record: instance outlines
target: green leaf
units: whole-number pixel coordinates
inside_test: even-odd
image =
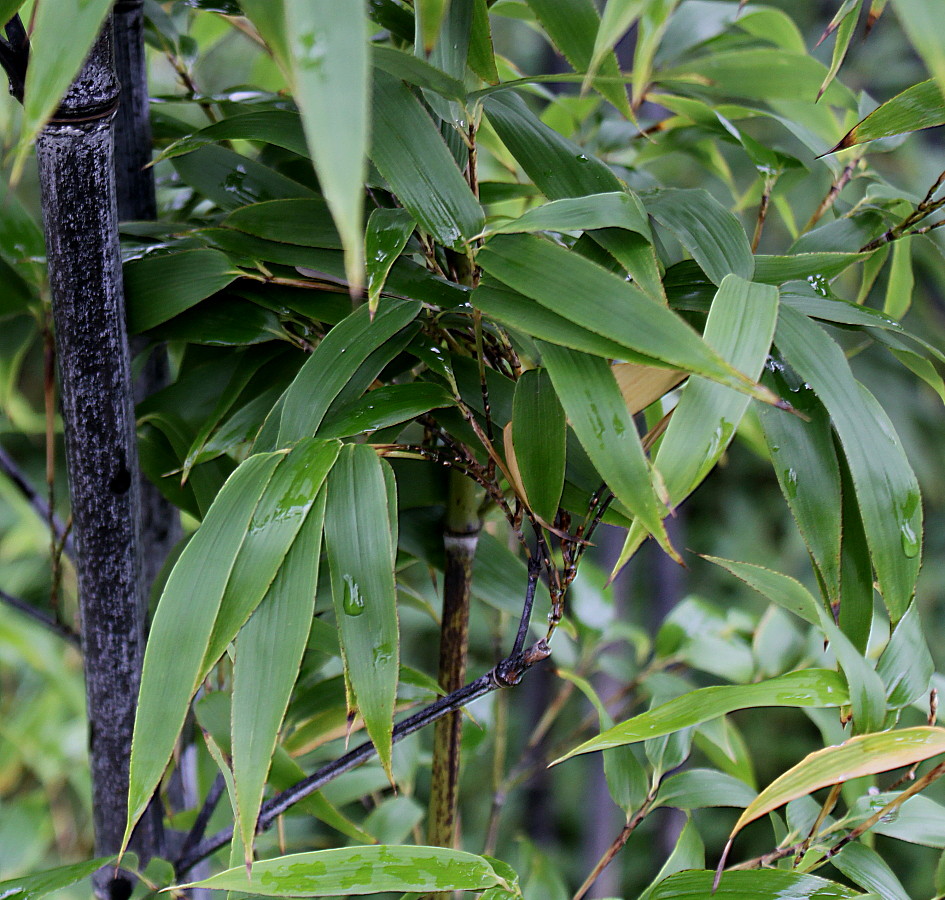
[[[497,84],[500,80],[496,65],[487,0],[473,0],[473,15],[468,56],[468,65],[481,78],[489,84]]]
[[[867,890],[877,894],[884,900],[910,900],[909,894],[905,890],[896,875],[877,852],[858,841],[847,845],[837,854],[831,857],[830,863],[854,883]]]
[[[732,837],[747,824],[792,800],[812,793],[820,788],[835,785],[854,778],[883,772],[920,762],[945,752],[945,729],[927,725],[887,732],[859,735],[840,744],[811,753],[765,788],[739,818],[732,832]]]
[[[267,200],[316,197],[314,191],[253,159],[216,144],[208,144],[198,149],[173,159],[172,164],[183,181],[224,209],[229,210]]]
[[[275,242],[312,247],[339,249],[342,243],[333,224],[326,202],[318,198],[274,200],[242,206],[235,210],[222,221],[224,226]]]
[[[132,746],[129,781],[129,818],[126,837],[146,807],[170,757],[195,691],[272,585],[339,450],[338,442],[309,440],[287,453],[255,455],[242,464],[224,485],[201,526],[182,553],[169,578],[156,611],[146,649]]]
[[[507,886],[507,882],[487,859],[465,852],[435,847],[378,845],[326,850],[291,855],[256,862],[249,879],[244,867],[231,869],[201,881],[182,886],[237,891],[261,896],[284,897],[375,893],[391,891],[411,891],[416,892],[461,890],[480,891],[496,886]]]
[[[161,153],[160,159],[172,158],[191,152],[208,144],[232,140],[247,140],[263,142],[286,149],[301,156],[308,156],[308,150],[300,116],[295,111],[276,109],[265,109],[227,117],[196,132],[173,142]]]
[[[124,279],[128,328],[130,334],[137,334],[150,329],[172,318],[226,287],[238,277],[238,270],[224,253],[211,249],[196,249],[171,254],[142,257],[131,261],[124,266]]]
[[[325,529],[325,538],[331,572],[333,603],[339,628],[348,696],[354,700],[389,778],[393,781],[391,766],[393,716],[399,665],[399,638],[390,528],[388,520],[388,499],[382,463],[369,445],[345,445],[329,477]]]
[[[587,70],[589,76],[595,73],[603,59],[611,52],[624,35],[652,2],[652,0],[607,0],[595,38],[591,59]]]
[[[830,66],[818,91],[817,97],[818,101],[834,80],[844,60],[856,27],[859,16],[860,0],[847,0],[836,14],[828,27],[828,32],[836,29],[836,38],[832,54]]]
[[[252,860],[252,850],[257,820],[269,769],[279,733],[306,646],[314,610],[325,505],[325,492],[322,488],[310,509],[276,576],[257,609],[238,634],[235,645],[232,708],[232,756],[238,826],[248,862]]]
[[[402,204],[411,214],[417,223],[440,244],[462,252],[465,244],[481,231],[484,220],[482,210],[436,126],[415,95],[400,80],[376,70],[374,86],[374,122],[371,158]]]
[[[891,814],[884,817],[871,829],[876,833],[911,843],[934,848],[945,848],[945,807],[923,794],[918,794],[907,799]],[[851,819],[862,821],[899,797],[901,792],[890,791],[860,796],[850,811]]]
[[[441,24],[450,4],[450,0],[417,0],[415,8],[416,24],[416,44],[428,53],[433,49],[441,28]]]
[[[759,255],[755,257],[755,265],[753,280],[762,283],[780,285],[790,281],[812,279],[817,282],[827,279],[831,279],[853,265],[866,259],[870,254],[830,252],[817,252],[778,256]]]
[[[934,0],[893,0],[893,7],[911,43],[933,76],[942,95],[945,96],[945,47],[940,30],[941,20],[941,6]]]
[[[318,432],[321,437],[346,437],[377,430],[392,425],[410,421],[432,409],[451,406],[456,402],[444,388],[437,384],[421,382],[406,384],[384,385],[373,390],[327,415]]]
[[[446,98],[461,101],[465,99],[466,92],[462,81],[456,78],[422,58],[407,52],[391,47],[376,45],[372,48],[372,58],[375,66],[395,78],[437,93]]]
[[[671,507],[677,506],[701,483],[725,452],[747,408],[748,398],[743,394],[699,378],[692,378],[684,389],[653,464],[664,482]],[[717,292],[708,317],[704,339],[737,369],[753,380],[760,374],[768,354],[778,312],[778,296],[776,288],[746,282],[733,274],[725,277]],[[613,571],[618,571],[639,547],[645,535],[640,528],[632,527]]]
[[[577,72],[588,72],[597,49],[596,42],[600,26],[597,10],[591,0],[526,0],[550,38]],[[599,80],[588,77],[596,90],[632,121],[633,117],[628,101],[625,87],[619,80],[609,82],[604,79],[620,79],[620,72],[618,62],[610,47],[596,54],[598,58],[594,67],[605,78]]]
[[[345,250],[345,269],[352,294],[358,293],[363,282],[363,208],[370,126],[370,52],[367,40],[367,22],[363,0],[338,3],[331,0],[283,0],[292,75],[303,126],[321,188],[331,210]]]
[[[196,687],[203,674],[204,656],[221,601],[257,505],[283,455],[269,454],[250,457],[227,480],[198,530],[184,550],[171,573],[154,616],[145,653],[130,765],[128,807],[130,813],[124,841],[146,808],[168,762]]]
[[[705,556],[710,561],[721,566],[779,605],[820,628],[829,641],[847,680],[857,730],[861,733],[877,730],[882,727],[886,714],[885,691],[881,680],[870,664],[834,622],[823,606],[797,580],[757,565]]]
[[[566,452],[566,420],[564,411],[547,372],[541,368],[525,372],[516,384],[513,404],[512,425],[512,440],[517,467],[531,509],[548,524],[554,521],[564,483]]]
[[[730,367],[687,325],[668,309],[658,305],[626,281],[578,255],[541,238],[524,235],[503,235],[491,239],[477,257],[478,263],[490,274],[559,315],[624,346],[627,350],[649,356],[671,366],[699,373],[742,390],[753,391],[750,380]]]
[[[9,22],[17,13],[23,5],[26,0],[0,0],[0,22],[5,23]]]
[[[824,669],[806,669],[754,684],[717,686],[696,689],[621,723],[584,743],[557,760],[555,764],[573,756],[646,740],[675,732],[745,708],[777,706],[805,708],[837,708],[849,702],[846,685],[839,673]]]
[[[52,893],[69,887],[87,878],[112,861],[115,857],[104,857],[79,863],[55,868],[6,880],[0,882],[0,895],[7,900],[38,900]]]
[[[377,208],[373,211],[369,218],[365,235],[365,252],[369,305],[372,312],[376,310],[383,287],[394,263],[403,250],[415,228],[414,218],[405,210]]]
[[[922,513],[918,483],[888,417],[871,394],[854,379],[843,351],[821,328],[791,308],[782,306],[775,340],[790,365],[821,399],[831,416],[850,468],[878,583],[886,605],[894,622],[902,616],[911,601],[919,568],[922,533]]]
[[[695,58],[674,68],[654,73],[654,81],[674,83],[675,88],[687,83],[697,87],[700,93],[705,92],[718,96],[759,100],[769,103],[774,100],[793,100],[806,99],[813,102],[828,70],[825,66],[807,54],[787,51],[780,48],[751,48],[725,51]],[[833,81],[823,96],[827,104],[853,110],[857,109],[856,99],[852,92],[838,81]]]
[[[619,501],[626,506],[669,554],[678,560],[678,555],[670,543],[663,520],[666,510],[655,490],[648,464],[635,425],[608,363],[598,357],[543,343],[540,349],[558,397],[579,440],[603,479]],[[653,310],[662,308],[650,303]]]
[[[695,768],[683,771],[669,777],[661,783],[655,805],[672,807],[680,809],[693,809],[711,807],[745,807],[755,799],[757,792],[743,781],[725,773],[715,770]]]
[[[566,232],[571,231],[584,231],[611,227],[627,229],[649,237],[650,230],[645,211],[636,196],[628,192],[618,191],[553,201],[532,209],[518,218],[487,229],[487,233],[520,233],[542,231]]]
[[[852,889],[816,876],[791,871],[766,868],[758,870],[729,871],[724,873],[717,888],[713,889],[714,871],[684,871],[674,875],[657,885],[647,900],[708,900],[713,897],[722,900],[770,900],[775,897],[793,900],[842,900],[862,896]]]
[[[803,403],[804,419],[773,408],[759,407],[759,414],[765,440],[780,487],[816,566],[830,603],[840,600],[841,514],[841,479],[829,417],[820,403]]]
[[[360,308],[332,329],[315,349],[287,390],[281,416],[278,443],[283,446],[316,433],[330,405],[347,385],[354,374],[373,352],[416,318],[420,310],[420,303],[388,300],[372,322],[367,306]]]
[[[749,280],[753,275],[755,265],[748,239],[738,219],[704,189],[662,189],[640,196],[647,210],[660,224],[672,231],[713,283],[719,285],[726,275],[733,273]]]
[[[289,44],[285,3],[271,0],[240,0],[240,5],[244,14],[251,20],[271,50],[277,62],[288,77],[291,69]]]
[[[872,140],[920,130],[945,124],[945,105],[942,92],[934,79],[913,85],[881,105],[852,128],[828,153],[832,153]]]
[[[59,2],[40,2],[35,5],[30,38],[30,56],[26,74],[22,124],[15,152],[14,170],[19,171],[25,160],[25,156],[41,129],[54,114],[89,53],[111,8],[111,0],[59,0]]]
[[[934,666],[920,620],[917,605],[913,602],[894,630],[888,643],[877,664],[877,673],[886,685],[889,706],[898,710],[918,700],[929,692]]]
[[[894,243],[892,250],[892,258],[889,270],[889,277],[883,310],[884,314],[898,320],[902,318],[908,311],[912,302],[914,283],[912,256],[912,240],[899,240]]]

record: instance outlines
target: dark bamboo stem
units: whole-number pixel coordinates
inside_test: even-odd
[[[473,565],[481,523],[479,512],[482,491],[473,481],[457,471],[451,471],[444,534],[445,560],[439,665],[439,683],[447,694],[457,690],[465,681],[468,646],[469,612]],[[431,845],[452,847],[455,840],[462,718],[462,712],[456,711],[437,722],[435,729],[428,822],[428,840]]]
[[[151,167],[152,139],[149,112],[149,99],[143,30],[143,0],[117,0],[114,7],[113,24],[116,73],[122,88],[115,120],[115,163],[117,204],[119,221],[156,219],[156,204],[153,171]],[[145,588],[145,599],[170,551],[181,537],[179,518],[175,509],[149,480],[140,476],[141,513],[142,577]],[[169,384],[170,378],[166,349],[161,345],[148,352],[148,338],[132,337],[130,343],[132,357],[147,352],[146,360],[134,382],[134,398],[137,403]]]
[[[128,764],[143,646],[142,594],[138,568],[138,467],[118,240],[111,126],[120,90],[112,64],[111,23],[109,19],[55,116],[39,136],[37,148],[58,359],[75,541],[88,712],[96,853],[105,856],[119,849],[126,819]],[[159,830],[149,815],[137,831],[132,845],[144,861],[159,851]],[[95,880],[96,893],[103,898],[127,897],[129,877],[108,871]]]

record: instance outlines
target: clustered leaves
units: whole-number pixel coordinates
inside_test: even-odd
[[[447,468],[473,480],[485,496],[473,578],[474,619],[495,624],[505,653],[530,578],[548,627],[531,624],[532,652],[520,640],[493,671],[491,687],[516,683],[528,666],[563,643],[559,712],[575,687],[598,707],[600,733],[578,728],[551,758],[602,751],[611,794],[627,815],[622,843],[654,808],[743,807],[733,832],[769,814],[776,834],[769,854],[721,877],[719,897],[848,897],[859,891],[811,874],[828,862],[866,891],[894,875],[875,852],[852,840],[883,821],[864,782],[842,788],[847,812],[831,818],[840,787],[818,813],[813,792],[915,764],[945,751],[941,727],[899,725],[928,695],[934,672],[915,601],[924,519],[918,481],[889,417],[850,364],[851,347],[883,346],[942,395],[941,353],[896,321],[908,310],[913,275],[906,240],[931,240],[940,178],[921,205],[879,189],[863,143],[941,124],[944,45],[925,28],[931,2],[892,3],[933,77],[878,106],[837,79],[865,3],[846,0],[826,30],[836,43],[831,66],[815,60],[791,17],[772,7],[726,3],[608,0],[601,17],[591,0],[375,0],[363,3],[246,0],[208,13],[178,3],[149,4],[149,42],[185,73],[189,24],[216,13],[259,47],[270,89],[179,97],[212,119],[204,128],[160,107],[155,121],[165,219],[124,227],[128,329],[173,349],[175,382],[138,405],[142,466],[197,527],[168,575],[150,630],[132,752],[127,840],[195,717],[209,755],[223,773],[232,810],[230,868],[198,884],[274,897],[467,890],[495,900],[523,895],[510,866],[486,855],[416,845],[415,764],[399,763],[393,749],[398,712],[438,701],[407,623],[436,623]],[[753,563],[710,557],[772,604],[758,622],[693,597],[675,610],[653,641],[617,623],[599,630],[571,605],[569,593],[601,521],[628,529],[612,578],[650,537],[678,563],[687,559],[666,523],[723,458],[737,436],[769,462],[809,555],[816,594],[792,577]],[[291,787],[362,728],[381,762],[345,793],[300,795],[297,806],[360,845],[252,860],[264,797]],[[763,706],[810,710],[828,742],[759,792],[749,751],[730,713]],[[50,114],[79,62],[47,59],[52,3],[38,1],[22,141]],[[692,818],[646,897],[703,898],[713,889],[702,839]],[[523,19],[572,65],[568,75],[528,75],[495,49],[494,26]],[[621,640],[632,664],[628,703],[616,725],[589,679],[605,639]],[[797,227],[790,190],[826,171],[829,191],[805,228]],[[109,4],[78,3],[74,46],[88,47]],[[941,805],[892,784],[880,810]],[[867,305],[890,242],[894,247],[884,310]],[[715,176],[710,190],[671,167],[678,155]],[[341,809],[356,797],[380,796],[398,785],[366,818]],[[629,28],[637,29],[631,65],[613,51]],[[45,893],[26,878],[0,885],[28,897]],[[49,878],[59,888],[88,874],[72,866]],[[554,94],[544,84],[571,81],[582,94]],[[778,659],[758,649],[780,628]],[[682,769],[695,746],[711,766]],[[27,285],[25,261],[0,258]],[[770,865],[795,854],[793,872]]]

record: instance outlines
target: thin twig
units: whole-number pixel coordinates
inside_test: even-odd
[[[604,870],[623,847],[635,829],[643,820],[648,813],[656,796],[655,788],[648,795],[636,813],[628,820],[610,846],[598,861],[579,889],[573,896],[572,900],[582,900]]]
[[[81,645],[78,634],[71,628],[31,604],[0,589],[0,601],[17,610],[41,624],[77,648]]]
[[[531,666],[550,655],[550,650],[544,641],[538,641],[516,660],[506,659],[492,670],[458,690],[438,700],[396,725],[393,730],[392,741],[396,743],[450,713],[500,688],[516,684]],[[365,742],[263,804],[257,824],[257,833],[267,830],[277,818],[298,802],[326,785],[336,778],[372,758],[376,752],[373,742]],[[202,860],[232,840],[233,830],[231,826],[204,840],[187,855],[179,858],[175,864],[175,872],[180,877]],[[499,667],[504,667],[500,676]]]
[[[940,222],[918,229],[914,228],[918,223],[945,205],[945,198],[933,200],[934,195],[945,182],[945,171],[943,171],[929,188],[926,195],[913,211],[906,216],[900,223],[887,230],[884,234],[861,247],[859,252],[870,252],[886,244],[907,236],[926,233],[939,226]]]
[[[218,773],[208,792],[191,829],[184,838],[179,851],[179,857],[184,858],[199,844],[203,837],[209,822],[225,789],[225,780],[222,773]]]
[[[820,219],[834,204],[841,191],[850,181],[861,159],[857,157],[849,162],[840,175],[832,184],[826,195],[803,228],[801,234],[808,232],[815,226]]]
[[[43,521],[47,523],[49,510],[45,499],[24,474],[11,456],[0,445],[0,472],[6,475]],[[56,535],[63,544],[68,555],[74,555],[73,543],[66,527],[58,517],[53,515],[51,525]]]

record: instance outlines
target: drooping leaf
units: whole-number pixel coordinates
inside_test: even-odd
[[[125,264],[124,276],[128,329],[131,334],[136,334],[150,329],[170,319],[224,288],[238,277],[238,271],[228,257],[219,251],[207,248],[184,251],[180,253],[142,257]]]
[[[284,562],[258,608],[236,637],[233,675],[232,718],[232,754],[238,825],[247,860],[251,860],[257,818],[278,735],[306,646],[314,609],[325,505],[325,491],[321,490],[285,557]]]
[[[408,52],[391,47],[379,46],[372,47],[372,58],[375,66],[396,78],[429,90],[453,100],[464,100],[466,92],[462,81],[420,57]]]
[[[749,379],[735,371],[704,343],[694,331],[669,310],[658,305],[624,280],[576,254],[542,239],[525,235],[504,235],[493,238],[476,258],[487,272],[554,312],[625,347],[632,352],[644,354],[679,368],[699,373],[749,392],[754,392]],[[554,281],[547,278],[547,272],[555,272]]]
[[[697,689],[630,719],[580,745],[555,762],[561,762],[573,756],[646,740],[673,732],[717,718],[739,709],[770,706],[832,708],[839,707],[849,702],[846,685],[839,673],[824,669],[807,669],[754,684],[717,686]]]
[[[168,580],[152,624],[144,660],[139,704],[131,755],[129,779],[129,816],[126,839],[145,809],[164,772],[200,676],[205,652],[217,613],[256,506],[283,455],[276,454],[253,456],[239,467],[224,485],[200,528],[184,550]]]
[[[325,527],[325,540],[331,572],[333,603],[341,641],[348,695],[353,698],[388,776],[393,780],[391,764],[393,716],[399,663],[399,638],[387,490],[381,462],[371,446],[347,444],[344,448],[329,477]]]
[[[87,878],[112,861],[115,857],[104,857],[83,862],[54,868],[5,880],[0,882],[0,895],[9,900],[38,900],[50,894],[67,888]]]
[[[481,231],[484,220],[482,210],[437,128],[418,100],[402,82],[384,72],[376,71],[374,85],[374,120],[371,158],[404,206],[420,226],[442,245],[461,251],[466,243]]]
[[[223,225],[267,240],[301,246],[340,249],[341,241],[325,202],[317,198],[266,201],[239,207],[223,220]]]
[[[665,779],[661,784],[655,803],[659,806],[668,806],[680,809],[693,809],[709,807],[745,807],[755,799],[757,792],[743,781],[725,773],[714,770],[694,768],[677,773]]]
[[[847,845],[837,854],[831,858],[831,864],[855,884],[878,895],[885,900],[910,900],[909,894],[905,890],[894,872],[878,853],[857,840]]]
[[[564,483],[566,447],[566,423],[565,414],[548,373],[541,368],[525,372],[516,384],[512,418],[512,437],[516,462],[527,498],[534,512],[548,524],[554,521]]]
[[[790,281],[812,279],[817,282],[831,279],[853,265],[867,258],[868,254],[831,252],[814,252],[780,256],[756,255],[753,280],[763,283],[780,285]]]
[[[833,153],[872,140],[920,130],[945,124],[945,103],[938,83],[932,79],[910,87],[881,105],[852,128],[828,153]]]
[[[284,897],[414,891],[418,892],[463,890],[480,891],[496,886],[508,886],[507,882],[488,859],[465,852],[436,847],[378,845],[325,850],[291,855],[256,862],[250,879],[243,867],[231,869],[185,887],[207,887],[212,889],[240,891],[262,896]]]
[[[828,598],[832,604],[840,600],[841,514],[841,478],[828,414],[820,404],[803,402],[804,419],[780,410],[759,408],[759,415],[764,437],[780,487],[817,568]],[[795,405],[799,406],[809,392],[797,390]]]
[[[902,616],[912,599],[919,567],[922,535],[922,512],[918,483],[888,417],[871,394],[854,379],[842,350],[820,327],[789,307],[782,307],[775,340],[790,365],[821,399],[831,416],[850,468],[878,583],[886,605],[894,622]]]
[[[774,897],[790,898],[794,900],[845,900],[863,895],[848,887],[816,876],[784,870],[767,868],[756,870],[729,871],[723,874],[717,888],[713,889],[714,871],[689,871],[679,872],[657,885],[647,900],[706,900],[711,897],[717,897],[721,900],[770,900]]]
[[[436,39],[440,32],[441,23],[450,5],[450,0],[417,0],[415,9],[416,23],[416,34],[415,43],[428,54],[434,47]]]
[[[645,211],[636,196],[628,192],[623,191],[589,195],[584,197],[556,200],[530,210],[518,218],[487,229],[491,233],[520,233],[542,231],[583,231],[613,227],[627,229],[649,237],[650,230]]]
[[[716,464],[730,443],[747,407],[748,399],[745,395],[700,378],[692,378],[684,389],[653,464],[663,479],[671,506],[677,506],[698,486]],[[747,282],[735,275],[727,275],[717,292],[706,324],[705,341],[748,378],[758,378],[767,357],[778,314],[778,293],[774,287]],[[624,545],[613,571],[618,571],[637,549],[645,536],[635,525],[627,535]]]
[[[920,726],[880,733],[859,735],[844,742],[812,753],[765,788],[739,818],[732,832],[733,836],[747,824],[792,800],[812,793],[818,789],[840,783],[864,775],[876,774],[920,762],[945,752],[945,729],[931,726]]]
[[[367,307],[361,308],[333,328],[319,344],[286,392],[277,442],[283,446],[315,433],[332,402],[346,386],[353,375],[371,354],[414,319],[420,311],[419,303],[388,300],[372,321]]]
[[[859,17],[861,0],[846,0],[835,15],[825,32],[825,36],[835,30],[836,36],[830,66],[818,91],[818,101],[833,81],[839,71],[844,60],[855,30]]]
[[[207,144],[233,140],[249,140],[263,142],[287,149],[301,156],[308,156],[308,150],[300,116],[294,111],[275,109],[265,109],[227,117],[174,142],[161,152],[161,159],[173,158],[191,152]]]
[[[754,262],[747,236],[738,219],[704,189],[679,189],[669,188],[642,195],[641,199],[650,214],[673,233],[690,253],[713,283],[720,285],[724,277],[731,273],[750,280],[754,271]]]
[[[364,0],[337,3],[332,0],[283,0],[291,72],[307,141],[323,193],[331,210],[345,250],[345,270],[352,293],[356,293],[363,283],[363,207],[370,125],[370,53],[367,39],[367,23]]]
[[[224,485],[198,531],[182,553],[169,578],[156,611],[146,649],[130,763],[127,837],[148,803],[164,772],[196,689],[266,593],[276,577],[338,452],[338,442],[309,440],[288,453],[258,454],[245,461]]]
[[[381,386],[329,413],[319,428],[319,435],[323,437],[345,437],[373,431],[392,425],[410,421],[434,408],[440,408],[453,405],[455,401],[444,388],[437,384],[421,382]]]
[[[913,602],[894,630],[888,643],[877,664],[877,673],[886,685],[889,707],[901,708],[916,701],[928,693],[934,669],[933,663],[915,602]]]
[[[473,17],[469,47],[468,60],[469,67],[481,78],[489,84],[497,84],[500,80],[496,64],[487,0],[473,0]]]
[[[678,560],[678,555],[670,543],[663,520],[666,510],[654,486],[647,461],[636,428],[607,362],[597,357],[542,342],[540,349],[558,397],[579,440],[603,479],[616,496],[638,519],[641,525],[654,536],[667,553]]]
[[[369,306],[373,314],[376,310],[383,287],[394,263],[403,250],[415,227],[414,219],[406,210],[377,208],[373,211],[368,220],[365,236],[365,253]]]

